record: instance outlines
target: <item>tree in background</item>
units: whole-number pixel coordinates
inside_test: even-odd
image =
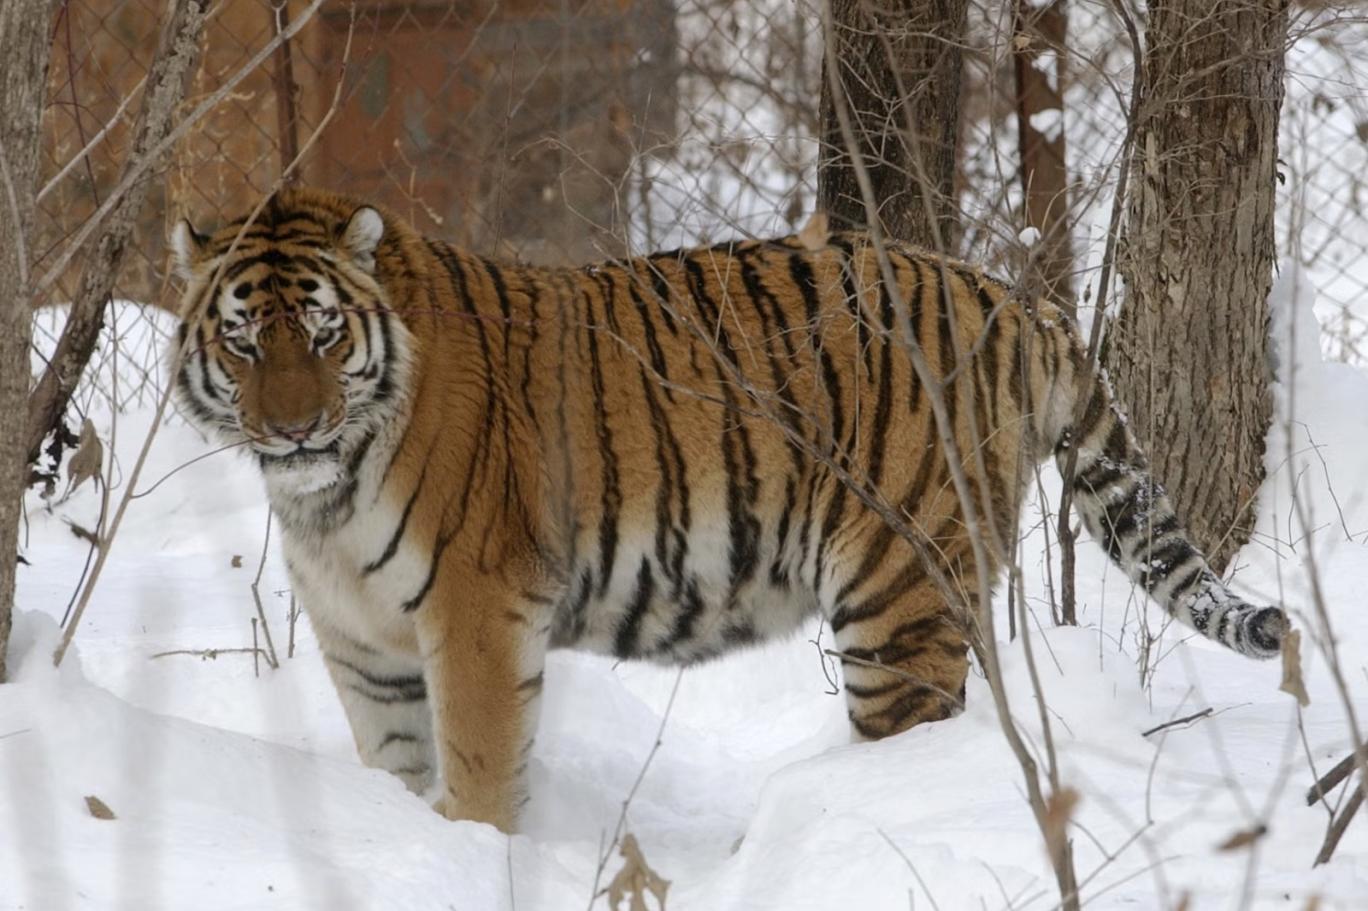
[[[1252,503],[1264,477],[1263,455],[1270,419],[1267,300],[1274,261],[1274,212],[1278,124],[1284,77],[1284,49],[1288,26],[1286,0],[1150,0],[1128,215],[1119,267],[1127,288],[1124,305],[1109,331],[1104,359],[1135,431],[1193,534],[1219,572],[1252,533]]]
[[[1033,268],[1023,279],[1029,283],[1032,289],[1073,313],[1075,308],[1072,286],[1073,262],[1063,110],[1063,92],[1067,75],[1067,18],[1064,0],[1054,0],[1043,5],[1029,0],[1014,0],[1011,52],[1015,86],[1015,103],[1025,224],[1040,231],[1041,238],[1033,254]]]
[[[27,475],[27,462],[23,431],[27,408],[32,311],[30,304],[32,252],[30,244],[38,172],[40,129],[50,46],[50,25],[56,4],[51,0],[6,0],[0,7],[0,46],[6,49],[0,70],[0,186],[0,683],[6,679],[6,661],[14,595],[21,501]]]
[[[818,170],[818,200],[836,227],[867,225],[869,218],[832,94],[832,77],[840,79],[858,149],[869,174],[880,221],[889,235],[933,249],[954,250],[958,232],[954,185],[959,98],[967,0],[904,0],[875,4],[860,0],[830,0],[832,30],[827,39],[833,42],[839,72],[824,72],[821,105],[821,157]]]

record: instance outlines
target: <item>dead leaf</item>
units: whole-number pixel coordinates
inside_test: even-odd
[[[1030,47],[1032,43],[1031,35],[1019,34],[1013,37],[1011,42],[1014,51],[1023,51]]]
[[[627,834],[621,839],[620,854],[626,860],[623,868],[617,873],[607,888],[609,907],[616,911],[624,896],[630,900],[629,911],[649,911],[645,897],[647,891],[656,898],[659,911],[665,911],[666,895],[670,882],[654,872],[646,862],[634,834]]]
[[[1321,904],[1321,900],[1319,895],[1313,895],[1308,898],[1303,910],[1304,911],[1319,911]]]
[[[71,491],[77,489],[89,478],[98,478],[103,463],[103,446],[97,435],[92,421],[87,417],[83,422],[77,450],[68,463],[67,473]]]
[[[1173,911],[1189,911],[1191,902],[1190,894],[1185,892],[1180,898],[1178,904]]]
[[[798,234],[798,240],[803,247],[810,251],[816,251],[824,249],[828,244],[830,234],[826,214],[820,210],[814,213]]]
[[[92,817],[103,820],[114,820],[117,818],[111,809],[99,798],[93,795],[88,795],[84,798],[88,811]]]
[[[1305,686],[1300,663],[1300,631],[1289,628],[1283,635],[1281,658],[1282,662],[1282,678],[1279,689],[1294,696],[1300,705],[1306,707],[1310,701]]]
[[[230,564],[232,568],[242,568],[243,559],[241,555],[236,555],[236,554],[231,557]]]
[[[1260,824],[1249,829],[1237,831],[1217,847],[1217,851],[1228,852],[1234,851],[1252,844],[1264,836],[1267,832],[1267,826]]]
[[[1080,800],[1080,796],[1076,790],[1066,787],[1050,795],[1046,803],[1044,818],[1043,833],[1051,858],[1063,857],[1067,848],[1067,829],[1073,813]]]

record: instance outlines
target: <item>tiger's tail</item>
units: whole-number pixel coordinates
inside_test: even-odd
[[[1279,607],[1252,605],[1231,591],[1211,568],[1200,550],[1188,537],[1162,486],[1151,476],[1145,456],[1115,404],[1106,377],[1086,367],[1086,357],[1075,344],[1073,375],[1082,379],[1075,388],[1089,399],[1081,420],[1072,427],[1066,419],[1058,422],[1064,429],[1053,435],[1055,458],[1061,474],[1066,474],[1070,450],[1077,450],[1072,496],[1076,508],[1090,534],[1102,545],[1114,563],[1176,619],[1206,637],[1253,658],[1270,658],[1279,654],[1288,619]]]

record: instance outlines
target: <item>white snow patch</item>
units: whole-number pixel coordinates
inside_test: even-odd
[[[1060,137],[1063,126],[1063,118],[1062,111],[1057,108],[1051,108],[1038,111],[1030,115],[1029,120],[1031,127],[1043,136],[1047,141],[1054,142]]]

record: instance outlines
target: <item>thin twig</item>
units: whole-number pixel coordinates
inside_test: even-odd
[[[241,647],[239,648],[179,649],[160,652],[151,655],[150,660],[170,656],[183,655],[199,657],[203,659],[215,660],[219,655],[228,654],[245,654],[258,652],[260,649]]]
[[[173,468],[146,489],[132,494],[130,499],[139,499],[150,494],[171,477],[194,464],[223,452],[250,444],[252,440],[245,440],[218,447],[193,458],[185,461]]]
[[[1357,763],[1357,757],[1352,750],[1348,755],[1321,777],[1306,793],[1306,801],[1308,806],[1313,805],[1319,800],[1328,796],[1330,791],[1336,787],[1351,774]],[[1368,758],[1368,745],[1358,751],[1358,755]]]
[[[269,551],[270,533],[273,518],[268,510],[265,532],[263,538],[262,550],[255,577],[250,586],[251,593],[266,642],[268,664],[273,669],[278,669],[279,664],[269,626],[265,613],[259,590],[260,583]],[[255,638],[255,619],[254,621],[254,640]]]
[[[834,663],[827,659],[830,653],[823,647],[821,640],[825,625],[818,627],[817,638],[808,640],[818,651],[820,664],[829,689],[825,691],[826,695],[840,695],[840,685],[834,673]]]
[[[296,596],[291,591],[290,600],[290,604],[288,612],[288,629],[287,652],[287,659],[291,659],[294,657],[295,645],[295,637],[296,625],[299,614],[299,610],[297,605]]]
[[[1325,839],[1313,865],[1318,866],[1329,861],[1348,826],[1362,804],[1365,790],[1368,784],[1361,782],[1359,787],[1355,788],[1338,816],[1333,821],[1326,834]]]
[[[622,805],[612,839],[601,852],[600,859],[596,869],[588,907],[591,911],[594,902],[600,894],[600,884],[602,876],[613,850],[619,843],[625,828],[628,810],[649,768],[663,741],[663,733],[670,717],[677,693],[681,683],[684,670],[681,666],[677,673],[652,746],[645,759]]]
[[[89,154],[117,124],[125,110],[145,84],[147,77],[145,73],[124,96],[113,114],[96,134],[88,140],[81,150],[70,158],[67,162],[37,193],[35,203],[41,202],[51,191],[55,189],[70,171],[87,159]]]
[[[1142,732],[1142,736],[1147,737],[1158,732],[1201,719],[1210,716],[1214,711],[1212,707],[1208,707],[1199,711],[1186,716],[1168,721],[1155,726]]]
[[[907,681],[915,685],[931,691],[952,702],[956,708],[962,711],[965,707],[962,701],[958,696],[947,691],[924,679],[901,669],[875,661],[860,658],[839,650],[831,649],[823,649],[824,654],[852,664],[882,671]]]
[[[910,859],[900,847],[880,828],[876,831],[904,862],[930,903],[933,911],[940,911],[939,906],[929,888]]]

